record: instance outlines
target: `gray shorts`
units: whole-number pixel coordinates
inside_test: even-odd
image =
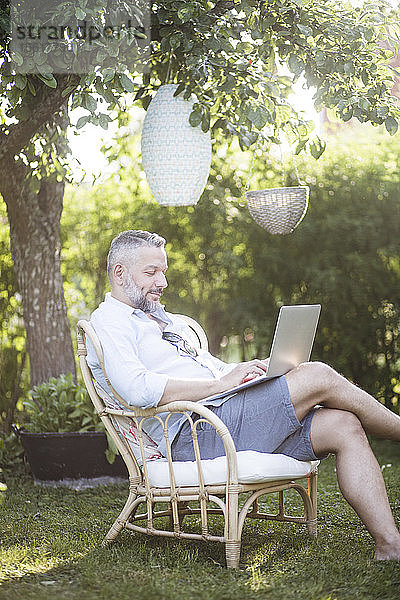
[[[316,459],[311,443],[310,436],[311,423],[316,409],[309,412],[300,423],[297,418],[289,394],[286,378],[282,376],[259,384],[241,391],[218,406],[209,406],[214,413],[220,417],[230,432],[237,450],[252,450],[268,453],[280,453],[301,460],[307,461]],[[202,459],[211,459],[225,454],[222,441],[213,427],[206,423],[202,422],[197,425],[198,440]],[[172,451],[173,459],[177,461],[195,460],[190,426],[187,420],[182,426],[172,444]],[[198,419],[197,414],[194,419]]]

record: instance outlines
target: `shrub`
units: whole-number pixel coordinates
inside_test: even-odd
[[[101,431],[105,428],[95,413],[90,399],[84,386],[74,382],[72,374],[68,374],[50,378],[47,382],[35,386],[30,393],[32,397],[24,402],[28,420],[24,425],[24,430],[35,433]]]

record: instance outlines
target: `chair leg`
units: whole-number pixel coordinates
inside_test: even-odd
[[[314,520],[308,522],[307,525],[307,531],[309,536],[313,538],[317,538],[317,521],[316,519],[312,519]]]
[[[178,517],[179,527],[181,528],[183,524],[184,517],[186,516],[185,511],[185,510],[189,508],[189,506],[186,502],[182,501],[184,502],[178,502]],[[169,520],[169,524],[170,528],[173,528],[174,524],[173,519],[172,508],[171,506]]]
[[[120,532],[124,527],[124,522],[121,522],[121,521],[119,517],[114,523],[104,538],[102,542],[102,546],[104,547],[110,545],[116,538]]]
[[[317,473],[313,472],[309,478],[309,496],[311,501],[312,509],[312,513],[307,524],[307,530],[310,537],[317,538]]]
[[[239,491],[236,486],[231,485],[229,491],[228,490],[227,499],[225,521],[225,542],[226,564],[228,568],[238,568],[240,559],[241,539],[239,533],[239,517],[238,510],[239,506],[238,499]]]
[[[232,541],[234,540],[228,540],[225,544],[226,560],[226,564],[227,568],[235,568],[235,569],[239,567],[240,554],[241,546],[241,540]]]
[[[134,507],[135,507],[134,502],[137,494],[130,493],[126,502],[120,514],[111,527],[103,540],[102,545],[104,546],[108,545],[113,542],[118,535],[124,527],[131,514]]]

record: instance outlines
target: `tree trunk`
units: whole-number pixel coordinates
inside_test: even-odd
[[[36,385],[54,376],[69,372],[76,373],[70,328],[67,315],[60,265],[60,221],[63,204],[64,182],[53,182],[42,179],[39,193],[29,188],[28,169],[20,161],[16,162],[12,157],[2,161],[0,176],[0,192],[6,202],[10,226],[11,252],[19,288],[22,298],[24,321],[27,337],[27,344],[30,360],[31,386]]]
[[[26,353],[24,350],[20,363],[16,363],[15,375],[12,382],[10,403],[6,410],[6,416],[3,425],[3,429],[6,433],[10,433],[11,431],[14,420],[15,411],[17,403],[19,399],[22,395],[22,388],[21,384],[26,358]],[[15,360],[18,361],[17,357]]]

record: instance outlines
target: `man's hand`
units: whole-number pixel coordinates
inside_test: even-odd
[[[269,360],[255,359],[251,361],[240,363],[229,373],[220,379],[220,381],[224,386],[226,385],[225,389],[229,389],[247,381],[249,381],[265,373]]]

